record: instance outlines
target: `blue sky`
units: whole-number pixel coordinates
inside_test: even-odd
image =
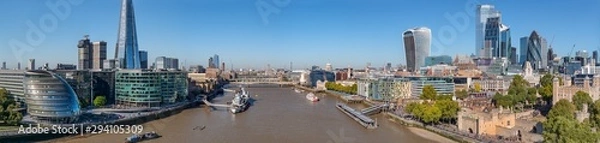
[[[445,15],[473,14],[475,9],[466,6],[471,3],[493,4],[503,14],[503,23],[511,27],[512,45],[518,48],[520,37],[528,36],[534,29],[550,41],[555,36],[552,46],[561,55],[567,55],[575,43],[575,50],[584,49],[590,51],[600,48],[600,0],[564,1],[515,1],[435,0],[431,1],[387,0],[364,1],[352,0],[291,0],[285,5],[278,6],[270,0],[155,0],[134,0],[139,44],[140,49],[147,50],[151,61],[158,56],[169,56],[178,58],[187,65],[205,65],[210,55],[219,54],[222,62],[233,63],[234,68],[264,68],[268,63],[273,67],[289,67],[289,63],[293,62],[294,68],[304,68],[313,65],[324,66],[328,61],[335,67],[353,66],[362,68],[369,62],[376,66],[381,66],[390,61],[393,65],[405,64],[404,50],[401,33],[407,29],[422,26],[431,28],[434,41],[442,44],[432,46],[432,55],[449,54],[470,54],[474,52],[475,38],[474,17],[468,17],[466,28],[457,27]],[[108,57],[114,57],[114,47],[117,37],[120,0],[75,0],[68,6],[71,12],[60,19],[54,14],[45,1],[33,0],[1,0],[0,5],[0,61],[6,61],[9,67],[16,67],[16,62],[26,63],[28,58],[35,58],[38,66],[48,62],[53,68],[56,63],[77,63],[77,41],[88,34],[93,41],[108,41]],[[56,18],[56,27],[45,27],[40,28],[45,38],[28,38],[28,21],[39,27],[41,19],[47,25],[52,25],[51,17]],[[280,11],[267,17],[268,23],[264,23],[257,9],[257,1],[272,6],[269,10]],[[22,46],[13,46],[16,40],[31,47],[21,53]],[[69,2],[69,0],[51,0],[51,2]],[[452,31],[454,35],[440,32],[444,30]]]

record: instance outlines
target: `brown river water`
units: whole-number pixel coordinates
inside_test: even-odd
[[[247,90],[255,101],[247,111],[233,115],[226,110],[228,109],[220,108],[198,107],[185,110],[178,114],[162,119],[148,122],[144,124],[144,131],[155,131],[163,137],[142,142],[147,143],[181,143],[185,142],[206,143],[300,143],[414,143],[435,142],[439,136],[420,130],[413,132],[407,127],[398,124],[388,119],[381,114],[370,116],[378,121],[380,126],[373,130],[368,130],[346,115],[335,108],[335,103],[339,101],[335,96],[318,95],[321,101],[317,102],[310,102],[305,97],[306,93],[296,93],[290,88],[261,88],[248,88]],[[124,142],[127,135],[102,134],[81,138],[65,138],[49,142],[61,142],[74,143],[78,142],[93,143],[111,143]],[[212,103],[226,103],[232,99],[232,93],[226,92],[226,94],[214,99]],[[361,109],[367,106],[360,104],[350,104],[351,107]],[[197,129],[202,126],[206,126],[203,130]]]

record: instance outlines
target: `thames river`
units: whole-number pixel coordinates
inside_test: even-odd
[[[143,131],[155,131],[163,137],[143,142],[169,142],[173,143],[186,142],[233,143],[262,143],[271,142],[304,143],[308,142],[315,143],[352,143],[362,143],[375,142],[379,143],[396,142],[413,142],[417,143],[430,142],[452,142],[452,141],[420,129],[406,127],[395,123],[380,114],[371,117],[379,122],[379,128],[372,130],[366,129],[335,108],[335,103],[339,101],[336,97],[324,95],[318,95],[322,100],[318,102],[310,102],[305,97],[306,93],[296,93],[290,88],[247,88],[248,92],[256,101],[247,111],[233,115],[225,109],[220,108],[212,109],[208,107],[202,107],[187,109],[178,114],[166,118],[145,123]],[[99,142],[123,142],[128,135],[115,135],[103,134],[80,138],[67,138],[59,139],[53,142],[84,142],[88,143]],[[231,100],[233,94],[226,91],[225,95],[215,98],[212,102],[225,103]],[[361,104],[351,104],[352,107],[361,109],[367,107]],[[204,130],[199,130],[199,126],[205,126]]]

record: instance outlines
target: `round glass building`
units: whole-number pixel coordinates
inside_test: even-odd
[[[26,103],[27,105],[27,111],[34,119],[66,122],[73,121],[81,112],[79,102],[76,94],[69,84],[59,76],[54,73],[47,71],[39,71],[26,71],[23,83]]]

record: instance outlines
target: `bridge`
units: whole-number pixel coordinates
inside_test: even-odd
[[[286,84],[294,84],[294,82],[287,81],[283,81],[278,78],[256,77],[242,77],[244,78],[240,78],[232,79],[231,81],[232,83],[241,84],[281,84],[279,85]]]
[[[212,103],[208,101],[205,99],[202,101],[208,106],[215,107],[219,107],[230,108],[233,106],[226,104],[218,104]]]
[[[363,109],[360,112],[364,115],[370,115],[374,114],[379,113],[389,107],[389,105],[387,104],[381,104],[383,105],[374,106]]]

